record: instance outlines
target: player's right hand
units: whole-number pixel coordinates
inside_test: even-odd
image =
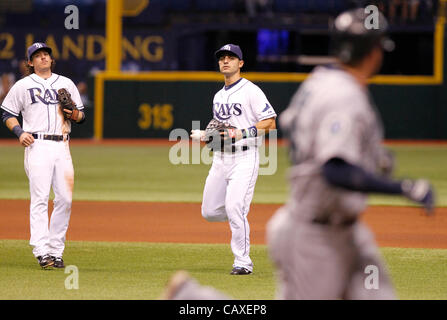
[[[193,129],[192,131],[191,129],[191,134],[190,136],[193,141],[203,141],[204,139],[205,132],[202,130],[197,129]]]
[[[27,147],[34,143],[34,138],[30,133],[24,132],[20,135],[19,140],[22,146]]]
[[[416,180],[402,180],[401,186],[403,191],[403,195],[409,199],[419,203],[424,206],[427,214],[429,215],[433,214],[434,204],[434,192],[432,187],[428,181],[423,179]]]

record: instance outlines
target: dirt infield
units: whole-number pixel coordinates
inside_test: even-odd
[[[74,201],[69,230],[67,234],[67,240],[106,241],[170,242],[199,243],[229,243],[230,235],[228,223],[211,223],[204,220],[200,215],[200,203],[160,203],[138,202],[108,202]],[[379,246],[394,247],[429,248],[447,248],[447,208],[438,208],[433,217],[426,217],[420,208],[372,206],[364,213],[362,220],[371,227],[376,236]],[[29,239],[29,200],[0,200],[0,239]],[[252,204],[249,217],[251,229],[251,241],[255,244],[265,244],[265,224],[279,205]]]

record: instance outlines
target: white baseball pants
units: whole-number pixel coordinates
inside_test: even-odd
[[[25,149],[24,165],[29,181],[31,199],[30,208],[30,245],[33,246],[33,253],[35,257],[47,254],[58,257],[62,256],[65,246],[66,233],[68,228],[71,211],[73,184],[74,186],[74,171],[68,141],[52,141],[39,139],[35,139],[34,143]],[[48,202],[51,188],[52,187],[55,195],[53,212],[49,224],[48,207]]]
[[[259,155],[257,147],[244,151],[239,151],[234,154],[230,153],[214,152],[212,165],[205,183],[202,205],[202,216],[209,221],[229,221],[230,227],[232,233],[231,244],[231,248],[235,258],[233,267],[243,267],[251,271],[253,270],[253,264],[249,256],[250,248],[250,229],[247,217],[253,196],[259,168]]]

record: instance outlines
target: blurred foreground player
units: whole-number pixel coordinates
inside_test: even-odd
[[[279,123],[290,139],[290,154],[293,165],[290,171],[291,192],[287,204],[278,210],[268,223],[267,236],[269,251],[278,271],[278,294],[280,299],[396,299],[395,292],[371,232],[358,218],[366,208],[367,193],[378,193],[402,195],[423,205],[429,215],[433,209],[433,190],[426,180],[411,180],[397,181],[390,178],[394,162],[390,153],[382,146],[383,126],[367,88],[367,80],[379,71],[383,58],[383,51],[393,49],[393,42],[384,35],[388,24],[383,15],[379,14],[378,29],[364,27],[366,16],[364,9],[355,9],[343,13],[336,18],[332,31],[333,53],[338,60],[336,65],[317,67],[300,87],[288,107],[280,116]],[[375,272],[376,278],[368,276]]]

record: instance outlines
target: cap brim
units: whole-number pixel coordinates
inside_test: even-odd
[[[238,55],[231,51],[225,50],[218,50],[215,52],[215,56],[218,60],[219,58],[219,57],[225,53],[229,54],[236,57],[241,60],[242,60]]]
[[[41,47],[43,48],[39,48],[32,53],[29,57],[29,60],[31,60],[33,55],[37,52],[41,50],[45,50],[46,51],[51,55],[52,53],[52,49],[49,47]]]

